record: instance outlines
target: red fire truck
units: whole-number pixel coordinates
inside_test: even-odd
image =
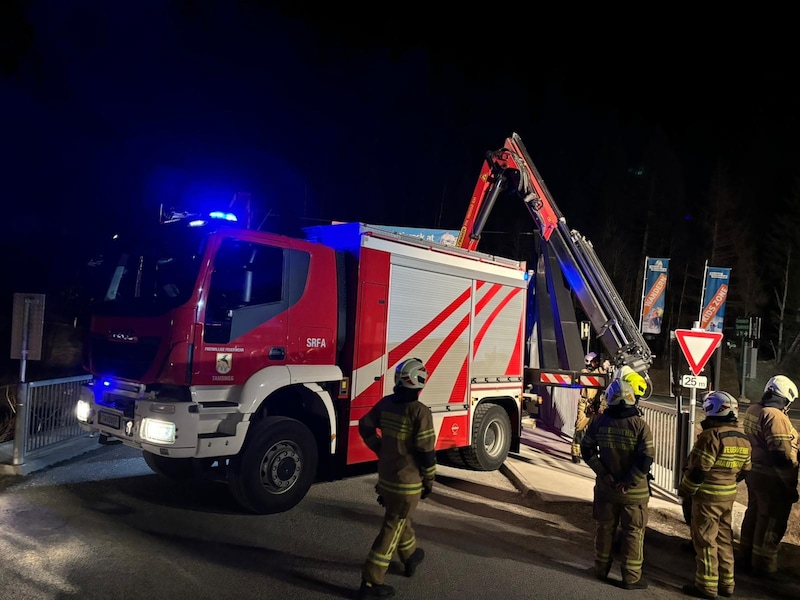
[[[535,369],[524,367],[531,318],[538,319],[539,339],[549,328],[545,313],[528,309],[528,293],[534,289],[526,263],[481,253],[475,249],[488,209],[511,182],[531,207],[549,206],[546,220],[532,212],[546,245],[558,241],[559,249],[573,242],[552,235],[559,230],[557,209],[541,186],[538,200],[525,186],[539,177],[520,145],[488,156],[458,244],[448,245],[399,234],[385,227],[351,223],[306,228],[305,240],[239,227],[233,214],[171,215],[153,232],[142,232],[136,240],[115,239],[120,246],[93,264],[104,273],[105,288],[94,309],[85,351],[85,367],[96,377],[83,391],[76,410],[82,429],[98,433],[101,443],[118,442],[140,449],[152,470],[169,478],[209,477],[226,483],[243,509],[262,514],[287,511],[301,501],[314,481],[342,477],[352,466],[376,460],[357,434],[358,419],[392,388],[395,365],[412,356],[424,361],[431,375],[420,399],[431,407],[437,430],[436,449],[471,470],[496,470],[520,445],[522,401],[545,385],[572,387],[582,384],[574,347],[548,371],[540,359]],[[650,355],[617,336],[613,319],[605,319],[600,337],[618,362],[645,369]],[[551,353],[546,341],[536,353],[541,359]],[[557,263],[539,258],[542,270]]]
[[[183,220],[163,225],[162,234],[119,254],[110,266],[107,293],[94,312],[86,352],[86,368],[97,376],[79,400],[79,421],[85,429],[141,449],[149,466],[164,476],[183,477],[205,472],[226,480],[241,506],[258,513],[281,512],[299,503],[317,477],[336,477],[348,466],[376,459],[357,434],[357,420],[393,387],[393,368],[408,357],[424,360],[432,375],[420,398],[431,407],[437,428],[437,450],[454,450],[467,465],[479,469],[498,469],[511,449],[518,449],[523,375],[523,325],[528,274],[523,263],[420,240],[377,227],[356,223],[311,227],[303,240],[196,219],[194,227]]]

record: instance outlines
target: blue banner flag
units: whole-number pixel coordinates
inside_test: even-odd
[[[665,258],[652,258],[648,257],[646,261],[644,278],[645,282],[642,304],[641,332],[649,334],[657,334],[661,332],[665,303],[665,293],[667,284],[669,259]]]
[[[707,267],[700,317],[700,327],[708,331],[722,332],[726,300],[728,292],[731,268]]]

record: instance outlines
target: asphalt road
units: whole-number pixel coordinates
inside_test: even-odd
[[[307,498],[288,513],[268,516],[242,515],[225,488],[212,485],[190,486],[167,482],[152,474],[138,454],[122,446],[104,447],[25,477],[0,475],[0,598],[4,600],[126,600],[281,599],[353,598],[360,578],[360,568],[380,522],[381,510],[374,499],[375,474],[315,485]],[[589,502],[549,502],[521,493],[499,472],[477,473],[441,466],[434,494],[423,503],[414,521],[419,543],[428,554],[414,579],[405,579],[394,566],[387,581],[398,587],[398,598],[448,600],[602,598],[606,600],[628,599],[635,594],[596,580],[592,575],[593,524]],[[694,569],[693,558],[679,551],[686,533],[661,527],[655,515],[646,539],[646,575],[653,581],[646,598],[681,598],[680,586],[690,580]],[[736,596],[760,599],[790,597],[745,581]]]

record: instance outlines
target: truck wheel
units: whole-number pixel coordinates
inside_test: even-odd
[[[462,456],[461,448],[454,448],[443,451],[436,459],[445,464],[449,464],[451,466],[459,468],[464,468],[467,466]]]
[[[501,406],[486,402],[477,405],[473,425],[472,446],[463,449],[461,455],[467,467],[474,470],[485,471],[497,470],[507,458],[511,442],[511,424],[507,413]]]
[[[315,480],[318,462],[317,443],[311,431],[300,421],[284,417],[269,417],[254,425],[242,451],[230,460],[229,486],[234,497],[245,509],[258,514],[272,514],[286,511],[292,508],[302,500]]]
[[[177,480],[188,480],[193,478],[194,474],[193,458],[170,458],[143,451],[143,457],[148,466],[157,474],[170,479]]]

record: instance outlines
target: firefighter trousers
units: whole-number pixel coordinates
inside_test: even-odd
[[[778,567],[778,550],[782,539],[786,531],[792,504],[788,491],[780,478],[757,472],[751,472],[746,475],[746,484],[748,491],[748,504],[742,523],[740,545],[742,562],[751,563],[753,567],[771,573],[776,572]]]
[[[619,526],[619,534],[621,568],[620,570],[623,582],[630,584],[638,582],[642,576],[644,535],[648,518],[648,504],[625,504],[609,501],[595,497],[593,508],[593,516],[596,522],[595,543],[595,568],[598,575],[605,575],[609,570],[612,560],[612,550],[615,534]]]
[[[713,501],[695,497],[692,499],[691,520],[691,535],[696,554],[695,587],[710,596],[716,596],[720,593],[731,596],[735,588],[732,518],[732,511],[735,499],[723,501]]]
[[[374,584],[383,584],[386,573],[396,551],[401,561],[405,563],[416,549],[416,541],[415,534],[412,524],[412,516],[420,500],[420,494],[409,495],[383,494],[385,512],[381,529],[374,541],[363,567],[362,574],[363,579]]]
[[[576,419],[572,443],[572,448],[571,453],[573,457],[581,457],[581,451],[580,447],[586,431],[590,422],[590,418],[586,414],[587,404],[587,400],[582,397],[578,404]]]

